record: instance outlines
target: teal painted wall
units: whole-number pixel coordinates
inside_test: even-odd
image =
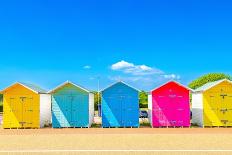
[[[63,87],[59,89],[54,93],[52,95],[52,124],[53,128],[75,127],[89,127],[89,93],[88,93],[77,87],[71,84],[68,84]]]

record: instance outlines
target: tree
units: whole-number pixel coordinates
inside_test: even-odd
[[[223,73],[210,73],[205,75],[204,75],[193,81],[189,84],[189,87],[193,89],[196,89],[200,87],[209,82],[212,82],[224,79],[228,79],[231,80],[231,76]]]
[[[98,104],[101,104],[101,94],[96,91],[92,92],[94,95],[94,109],[97,110],[98,110]]]
[[[141,91],[139,94],[139,102],[140,108],[148,108],[148,93],[144,91]]]
[[[141,91],[139,94],[139,104],[140,108],[148,108],[148,93],[144,91]],[[99,93],[96,91],[91,92],[94,94],[94,109],[97,110],[98,110],[98,104],[101,104],[101,94],[97,94]]]

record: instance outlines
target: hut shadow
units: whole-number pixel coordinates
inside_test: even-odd
[[[121,124],[119,123],[121,120],[122,119],[118,117],[120,116],[116,116],[114,112],[111,109],[114,107],[111,107],[106,103],[110,102],[111,99],[109,98],[102,98],[102,127],[106,128],[109,127],[121,127]],[[109,111],[106,111],[107,110]]]
[[[70,123],[67,118],[68,118],[68,113],[64,111],[68,110],[59,104],[63,104],[63,100],[67,99],[64,96],[66,95],[60,95],[57,97],[58,96],[54,97],[53,95],[52,100],[52,123],[53,128],[66,128],[71,127]],[[56,107],[56,109],[53,108]],[[54,121],[56,122],[53,122]]]
[[[203,126],[206,127],[213,127],[226,126],[226,122],[223,122],[223,119],[222,121],[219,115],[220,115],[220,109],[218,108],[213,107],[208,103],[210,103],[209,99],[206,98],[205,103],[206,104],[209,106],[209,109],[203,108]]]

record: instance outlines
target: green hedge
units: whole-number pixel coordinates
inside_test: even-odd
[[[232,80],[231,76],[223,73],[211,73],[204,75],[196,79],[189,84],[189,87],[193,89],[196,89],[204,85],[209,82],[212,82],[217,81],[223,79],[227,79]]]
[[[148,108],[148,104],[140,104],[140,106],[139,104],[140,108]]]

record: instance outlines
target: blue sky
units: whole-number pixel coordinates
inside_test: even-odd
[[[100,76],[100,87],[102,88],[113,82],[119,80],[123,80],[140,89],[149,90],[158,85],[171,79],[176,79],[184,84],[188,84],[192,80],[203,74],[211,72],[223,72],[232,75],[232,2],[223,0],[219,1],[207,0],[146,0],[142,1],[138,0],[119,0],[115,1],[103,0],[96,0],[72,1],[68,0],[62,1],[47,1],[43,0],[37,1],[13,1],[9,0],[0,2],[0,50],[1,54],[0,69],[0,88],[4,88],[13,82],[18,81],[28,82],[37,84],[46,89],[50,89],[63,82],[69,80],[86,87],[90,89],[97,89],[97,77]]]

